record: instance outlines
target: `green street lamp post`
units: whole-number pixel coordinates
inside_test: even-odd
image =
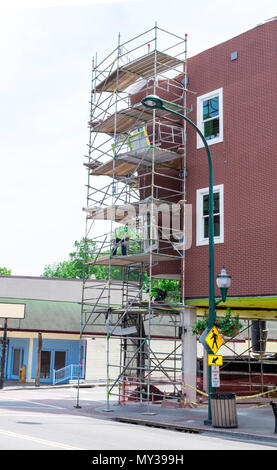
[[[208,325],[209,329],[213,328],[216,317],[215,306],[216,306],[214,290],[214,224],[213,213],[214,209],[213,192],[213,168],[210,150],[206,140],[200,129],[188,118],[184,115],[166,106],[167,105],[177,108],[178,106],[172,103],[162,99],[156,95],[149,95],[142,99],[142,104],[146,107],[152,109],[162,109],[166,111],[182,118],[196,130],[202,141],[205,147],[208,159],[209,169],[209,308]],[[210,399],[211,393],[215,393],[215,388],[212,387],[211,366],[208,366],[208,419],[203,422],[206,424],[211,424],[212,420],[211,413],[211,404]],[[227,291],[225,291],[225,300],[226,298]],[[227,286],[223,286],[224,289]]]

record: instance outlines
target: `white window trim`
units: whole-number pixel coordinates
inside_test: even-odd
[[[204,188],[196,190],[196,246],[209,245],[209,239],[204,237],[203,209],[203,197],[209,193],[209,188]],[[222,183],[221,185],[213,186],[213,193],[219,192],[220,214],[220,236],[214,236],[214,243],[224,243],[224,186]]]
[[[220,89],[215,90],[204,95],[197,97],[197,126],[201,131],[204,135],[203,109],[203,101],[219,96],[219,136],[213,139],[207,140],[208,145],[212,145],[223,141],[223,88],[218,88]],[[204,147],[204,143],[197,132],[197,149]]]

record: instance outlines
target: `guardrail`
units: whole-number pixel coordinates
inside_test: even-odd
[[[79,365],[77,364],[70,364],[65,367],[58,370],[53,369],[53,385],[57,384],[58,383],[65,383],[70,381],[68,380],[71,380],[78,379],[79,373]],[[83,365],[81,365],[80,374],[80,378],[84,378],[84,369]]]

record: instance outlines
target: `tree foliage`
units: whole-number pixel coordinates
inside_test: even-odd
[[[72,278],[83,279],[84,275],[86,279],[93,276],[97,279],[105,280],[109,280],[109,266],[102,266],[96,265],[92,267],[84,264],[84,260],[91,261],[96,258],[99,249],[94,241],[83,239],[80,241],[74,241],[74,250],[69,255],[69,259],[61,262],[45,265],[42,276],[48,277],[67,278]],[[168,300],[179,302],[180,298],[180,285],[179,281],[162,279],[152,279],[151,286],[151,296],[155,296],[158,289],[165,290],[168,294]],[[118,266],[111,266],[110,279],[115,280],[122,280],[124,275],[123,269],[129,269]],[[144,291],[149,292],[149,278],[145,272],[142,279]],[[137,281],[139,275],[138,271],[133,271],[129,273],[129,280]],[[108,255],[110,251],[103,251],[100,255]]]
[[[83,279],[83,277],[88,278],[93,276],[97,279],[109,279],[109,266],[100,266],[96,265],[92,267],[83,263],[86,261],[92,261],[97,257],[98,249],[95,241],[83,239],[80,241],[74,241],[74,250],[69,255],[69,259],[61,262],[46,265],[42,275],[46,277],[73,278]],[[111,269],[111,279],[116,280],[122,280],[122,267],[112,266]],[[103,251],[100,255],[105,255],[109,254],[109,251]]]
[[[6,268],[7,267],[0,267],[0,275],[4,276],[5,275],[9,275],[7,276],[11,275],[11,270]]]

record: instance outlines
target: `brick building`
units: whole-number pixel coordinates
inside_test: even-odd
[[[276,49],[277,22],[274,18],[240,35],[188,59],[187,64],[188,87],[187,108],[191,110],[188,117],[202,130],[209,144],[213,162],[215,205],[215,273],[219,274],[223,264],[232,276],[232,283],[225,306],[231,306],[243,316],[255,318],[277,318],[277,265],[276,261],[277,245],[277,209],[276,186],[277,164],[276,154],[277,146],[277,122],[276,118],[277,98],[276,84],[277,80]],[[187,203],[192,205],[192,246],[185,253],[185,296],[188,303],[200,308],[207,306],[208,288],[208,221],[207,210],[209,177],[206,151],[194,129],[187,124],[186,133],[186,168],[185,191]],[[174,94],[171,89],[164,97],[163,85],[158,83],[157,94],[168,100],[172,99]],[[157,275],[169,272],[169,263],[161,263],[154,269]],[[181,271],[181,261],[171,261],[171,271],[177,273]],[[137,101],[147,94],[148,90],[144,90],[133,99]],[[180,168],[174,170],[176,175],[180,172]],[[180,82],[182,76],[175,79]]]
[[[191,119],[203,129],[202,113],[208,106],[212,107],[214,101],[216,109],[211,111],[209,120],[214,124],[215,137],[206,129],[213,160],[214,172],[214,184],[220,195],[219,217],[220,221],[220,231],[215,238],[215,272],[220,272],[221,266],[225,265],[232,278],[232,283],[228,297],[247,297],[252,299],[244,305],[248,307],[255,307],[255,297],[266,296],[274,297],[268,306],[277,308],[277,265],[276,261],[277,245],[277,208],[276,187],[277,165],[276,155],[277,145],[277,125],[276,116],[277,94],[276,90],[277,74],[275,42],[277,31],[277,21],[273,20],[256,27],[232,39],[195,56],[188,60],[189,89],[197,91],[197,95],[188,94],[188,103],[193,105]],[[187,201],[193,205],[193,222],[194,232],[192,248],[186,253],[186,289],[187,297],[191,298],[208,296],[208,264],[202,261],[207,259],[207,242],[200,233],[203,216],[201,212],[203,189],[208,187],[207,160],[204,148],[200,148],[194,130],[187,128],[187,166],[186,193]]]

